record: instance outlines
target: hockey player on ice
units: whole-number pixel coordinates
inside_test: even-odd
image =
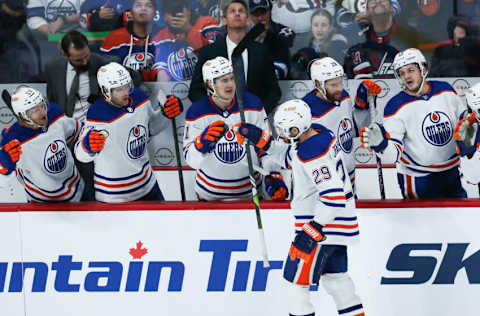
[[[164,200],[163,195],[159,188],[151,166],[146,147],[151,133],[153,134],[154,128],[151,123],[160,113],[169,118],[173,118],[181,113],[182,109],[181,101],[177,97],[170,96],[161,111],[155,111],[150,99],[141,89],[133,87],[129,72],[122,65],[112,62],[100,68],[97,74],[97,79],[104,98],[98,100],[89,108],[84,126],[80,137],[75,146],[75,152],[77,159],[83,162],[94,161],[94,183],[96,200],[104,202],[126,202],[138,200]]]
[[[184,133],[184,156],[187,163],[196,170],[195,192],[200,200],[249,200],[252,196],[252,191],[249,179],[249,173],[246,154],[246,146],[238,144],[235,134],[232,129],[234,125],[240,123],[240,115],[238,106],[232,65],[230,61],[223,57],[217,57],[204,63],[202,70],[205,85],[209,95],[193,103],[186,113],[186,123]],[[243,98],[246,121],[268,130],[267,117],[260,99],[251,93],[243,92]],[[287,190],[283,179],[278,172],[267,176],[265,180],[267,193],[275,200],[284,200],[287,195]],[[259,165],[259,157],[265,154],[259,150],[258,155],[252,152],[253,163]],[[261,180],[261,175],[256,172],[257,185]]]
[[[30,87],[23,85],[18,87],[12,97],[12,109],[19,120],[2,132],[2,140],[0,144],[0,173],[7,175],[15,171],[19,180],[23,184],[28,202],[61,202],[66,201],[77,202],[81,200],[91,200],[93,192],[84,192],[84,182],[75,166],[73,157],[69,147],[78,135],[79,125],[75,119],[66,116],[59,106],[53,103],[47,104],[44,98],[40,92]]]
[[[403,90],[389,100],[384,110],[383,125],[374,123],[362,129],[360,137],[363,145],[372,149],[380,156],[384,154],[396,157],[397,175],[399,185],[404,198],[466,198],[466,193],[461,184],[458,167],[460,159],[456,151],[456,145],[454,137],[455,127],[466,108],[462,101],[450,84],[443,81],[426,81],[428,71],[426,59],[418,49],[410,48],[401,52],[396,55],[393,63],[395,75]]]
[[[355,179],[355,161],[353,149],[353,138],[358,135],[356,125],[353,114],[354,106],[349,94],[344,88],[344,74],[343,67],[331,57],[325,57],[320,59],[315,60],[310,67],[310,76],[313,82],[315,88],[301,99],[309,105],[312,115],[312,121],[316,129],[318,124],[332,131],[337,139],[339,148],[343,153],[345,165],[353,188]],[[365,89],[378,94],[381,88],[371,80],[364,80],[357,93],[357,98],[361,98],[356,103],[360,107],[367,102],[366,97]]]
[[[339,316],[364,316],[361,299],[355,293],[355,287],[348,273],[347,256],[347,246],[358,240],[359,231],[351,185],[344,165],[342,151],[335,146],[336,138],[330,131],[317,132],[312,126],[312,117],[308,106],[303,100],[290,100],[279,106],[274,117],[274,123],[283,138],[289,139],[290,143],[279,141],[264,141],[262,135],[268,132],[263,130],[252,124],[243,124],[237,129],[238,138],[245,137],[278,163],[291,168],[293,176],[293,197],[291,208],[295,221],[296,236],[292,244],[284,267],[283,276],[288,282],[287,297],[289,305],[289,316],[315,316],[315,311],[310,299],[309,285],[318,284],[321,278],[324,289],[334,298]]]

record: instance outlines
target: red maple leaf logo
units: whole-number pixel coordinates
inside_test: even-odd
[[[133,258],[134,259],[140,259],[148,252],[147,248],[142,248],[143,244],[140,240],[136,244],[136,248],[130,248],[129,253]]]

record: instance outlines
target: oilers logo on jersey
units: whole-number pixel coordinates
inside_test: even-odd
[[[68,0],[53,0],[48,3],[46,9],[45,13],[46,12],[45,16],[48,22],[53,22],[57,20],[58,16],[68,16],[73,15],[77,13],[75,5],[70,1]]]
[[[422,126],[422,131],[423,135],[428,142],[429,143],[435,146],[443,146],[447,144],[451,139],[453,135],[453,131],[452,124],[448,115],[443,112],[439,111],[435,111],[427,114],[423,121]]]
[[[148,70],[152,69],[154,62],[154,55],[150,53],[144,54],[144,52],[139,52],[135,53],[131,53],[130,58],[127,56],[124,60],[122,64],[136,71],[137,70],[148,69]]]
[[[137,125],[130,129],[130,130],[127,142],[127,150],[128,156],[132,159],[136,159],[140,158],[144,155],[146,147],[147,139],[147,128],[142,125]]]
[[[185,48],[180,48],[179,50],[171,52],[168,57],[168,68],[171,74],[176,81],[189,80],[192,78],[195,66],[197,62],[198,58],[194,53],[193,47],[187,47]]]
[[[58,139],[49,144],[46,150],[44,157],[44,166],[46,171],[53,174],[57,174],[61,172],[66,169],[67,155],[67,147],[64,141]]]
[[[231,129],[227,131],[227,132],[221,140],[216,144],[215,148],[214,153],[217,159],[222,162],[228,164],[234,164],[242,160],[246,153],[246,151],[243,146],[239,145],[236,139],[235,133]]]
[[[352,120],[348,118],[345,118],[340,121],[337,132],[338,138],[338,142],[344,152],[349,153],[352,151],[353,145],[353,124]]]

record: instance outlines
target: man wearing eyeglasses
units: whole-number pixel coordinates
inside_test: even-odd
[[[349,79],[372,78],[394,78],[394,72],[392,67],[394,56],[401,50],[411,47],[417,47],[416,32],[402,27],[401,32],[408,35],[408,43],[405,42],[403,37],[399,40],[397,21],[394,16],[401,10],[397,2],[394,4],[392,0],[368,0],[366,6],[366,11],[358,13],[355,18],[355,22],[359,23],[365,36],[365,42],[360,43],[350,47],[345,56],[344,65],[345,71]]]

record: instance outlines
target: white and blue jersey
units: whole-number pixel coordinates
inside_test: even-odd
[[[456,152],[456,145],[453,134],[460,117],[466,108],[462,101],[450,84],[440,81],[429,81],[425,83],[428,88],[428,92],[420,97],[412,96],[402,91],[392,98],[387,104],[384,110],[384,128],[390,135],[387,149],[396,159],[397,171],[403,179],[399,181],[405,197],[421,197],[415,191],[427,192],[435,190],[435,184],[431,181],[424,183],[415,181],[415,177],[424,177],[435,173],[446,172],[458,167],[460,159]],[[457,191],[458,187],[449,187],[451,192]],[[456,186],[460,186],[460,181],[453,181]],[[424,189],[423,186],[432,186]],[[454,172],[458,175],[458,171]]]
[[[97,100],[88,110],[84,128],[80,137],[75,146],[75,153],[78,159],[83,162],[94,161],[94,184],[96,200],[115,203],[133,201],[141,198],[150,192],[156,183],[156,179],[149,161],[147,150],[147,143],[150,135],[149,122],[154,119],[154,116],[161,115],[161,111],[154,111],[148,96],[141,89],[135,88],[130,95],[131,99],[129,106],[118,108],[108,103],[103,99]],[[108,131],[108,136],[104,147],[98,154],[90,154],[83,148],[83,137],[91,129]]]
[[[240,115],[236,97],[224,111],[217,106],[208,95],[191,105],[186,114],[186,123],[184,133],[184,157],[189,166],[196,170],[195,190],[201,200],[246,200],[252,198],[252,190],[249,178],[249,171],[247,161],[245,144],[239,145],[233,129],[233,125],[240,122]],[[223,120],[229,129],[221,139],[206,153],[202,153],[197,150],[194,143],[196,137],[202,134],[207,126],[218,120]],[[267,117],[260,99],[247,92],[243,92],[243,98],[246,121],[268,131]],[[253,164],[260,164],[256,152],[252,149]],[[257,172],[256,177],[258,184],[262,178]]]
[[[16,139],[21,143],[22,153],[19,160],[16,164],[17,178],[23,183],[27,200],[37,202],[53,202],[68,201],[77,202],[81,199],[84,188],[84,183],[75,165],[71,151],[68,147],[74,140],[78,134],[79,128],[78,122],[74,119],[66,116],[60,107],[53,103],[49,103],[47,112],[48,122],[45,129],[32,129],[22,126],[17,122],[2,132],[2,140],[0,145],[3,146],[12,140]],[[15,171],[10,169],[8,173]]]
[[[278,141],[273,142],[266,154],[286,168],[291,167],[293,179],[293,199],[291,203],[291,209],[295,218],[295,225],[297,232],[301,230],[303,225],[307,222],[314,220],[324,226],[323,231],[328,238],[320,244],[347,245],[357,240],[359,235],[358,221],[355,212],[355,205],[350,181],[346,174],[346,169],[343,162],[343,153],[335,144],[337,140],[331,132],[326,131],[309,138],[298,145],[291,145]]]
[[[354,139],[356,129],[353,117],[353,103],[347,91],[343,90],[341,100],[337,102],[330,102],[318,97],[318,92],[315,88],[301,99],[309,105],[312,115],[312,123],[320,124],[329,129],[333,132],[343,153],[344,161],[350,180],[353,186],[355,179],[355,161],[353,147],[353,137]]]

